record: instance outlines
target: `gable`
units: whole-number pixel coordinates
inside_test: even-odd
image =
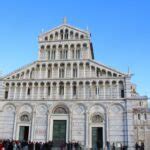
[[[77,28],[71,26],[67,24],[66,24],[59,26],[49,31],[44,33],[39,36],[39,42],[48,41],[58,40],[62,40],[64,39],[60,39],[59,36],[59,35],[64,34],[64,35],[67,34],[72,38],[70,39],[89,39],[90,37],[90,33],[87,31],[81,30]]]

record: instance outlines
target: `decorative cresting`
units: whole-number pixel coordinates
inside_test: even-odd
[[[95,114],[91,116],[91,122],[94,123],[103,123],[103,119],[104,120],[101,114]]]
[[[56,109],[55,107],[53,113],[56,114],[68,114],[69,112],[67,108],[63,106],[56,106]]]
[[[23,122],[30,122],[31,119],[30,118],[29,114],[25,113],[20,116],[20,121]]]

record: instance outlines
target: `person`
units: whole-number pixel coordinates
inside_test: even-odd
[[[113,142],[112,149],[113,150],[115,150],[115,144]]]
[[[135,146],[135,150],[138,150],[139,146],[137,142],[136,142]]]
[[[33,146],[34,146],[33,142],[29,141],[28,146],[28,150],[33,150]]]
[[[142,142],[141,145],[141,150],[144,150],[144,142]]]
[[[74,145],[75,149],[75,150],[79,150],[80,149],[78,141],[77,143],[76,141]]]
[[[2,150],[4,148],[3,145],[3,141],[0,140],[0,150]]]
[[[106,143],[107,150],[110,150],[110,144],[108,140]]]
[[[13,141],[13,150],[17,150],[17,145],[16,141]]]

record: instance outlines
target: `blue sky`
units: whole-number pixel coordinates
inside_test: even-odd
[[[46,31],[61,24],[63,16],[67,16],[69,24],[73,25],[84,30],[88,26],[90,33],[91,31],[95,55],[96,60],[121,71],[127,72],[129,66],[131,71],[134,75],[132,78],[132,82],[136,84],[138,92],[142,95],[147,95],[150,97],[150,30],[150,1],[142,0],[84,0],[31,0],[15,0],[11,1],[5,0],[7,1],[1,1],[0,6],[0,69],[3,74],[6,74],[16,69],[37,59],[38,49],[37,37],[41,32],[43,28]]]

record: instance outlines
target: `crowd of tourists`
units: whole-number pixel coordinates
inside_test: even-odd
[[[135,150],[144,150],[144,143],[143,142],[140,144],[136,143],[135,146]]]
[[[52,141],[41,143],[43,142],[34,142],[28,141],[30,142],[23,141],[7,140],[0,140],[0,150],[81,150],[81,146],[80,146],[79,142],[73,142],[63,143],[56,147],[56,146]],[[127,147],[121,145],[120,148],[116,147],[114,143],[111,146],[109,142],[106,142],[106,147],[103,149],[108,150],[127,150]],[[135,145],[135,150],[144,150],[144,143],[138,144],[137,142]],[[97,150],[99,150],[100,149],[98,145],[94,148],[92,149]]]
[[[73,142],[63,143],[59,145],[59,149],[58,146],[56,149],[53,142],[51,141],[43,143],[41,142],[34,142],[28,141],[30,142],[22,141],[8,140],[4,140],[2,141],[1,139],[0,144],[0,150],[51,150],[55,149],[56,150],[80,150],[81,148],[79,143],[77,142]]]

